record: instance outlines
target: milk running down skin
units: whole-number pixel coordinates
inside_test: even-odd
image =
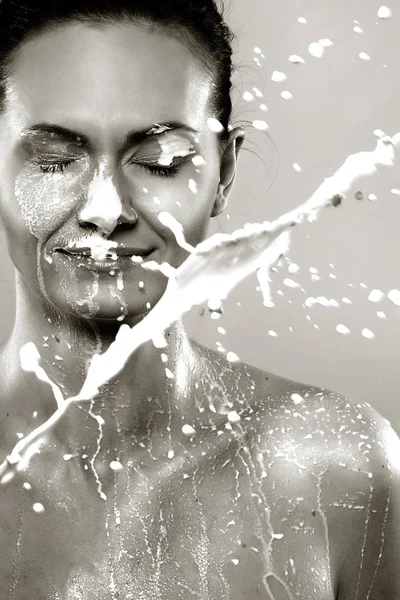
[[[378,140],[374,151],[350,155],[340,169],[331,177],[326,179],[307,202],[272,222],[249,224],[231,234],[217,234],[202,242],[195,249],[185,242],[180,224],[169,213],[160,213],[160,220],[172,230],[179,244],[191,252],[187,260],[177,269],[166,263],[162,265],[152,262],[142,264],[142,268],[161,271],[169,280],[166,292],[160,301],[144,320],[131,329],[127,324],[121,325],[115,340],[104,354],[94,354],[88,371],[86,380],[78,395],[64,400],[60,389],[48,379],[39,365],[40,356],[34,344],[26,344],[20,351],[21,365],[24,370],[35,372],[37,376],[51,385],[58,407],[55,413],[44,423],[18,442],[11,453],[0,466],[0,483],[5,484],[12,480],[16,472],[24,469],[39,446],[45,442],[46,436],[73,402],[91,399],[99,392],[99,388],[120,372],[133,351],[146,341],[153,340],[160,347],[163,331],[178,318],[194,306],[211,299],[226,299],[230,291],[245,277],[256,271],[262,288],[265,304],[270,303],[268,270],[290,247],[290,228],[306,219],[311,222],[316,220],[318,212],[323,208],[332,205],[337,206],[355,181],[363,176],[376,172],[376,165],[392,166],[394,162],[394,148],[400,147],[400,132],[391,138],[379,132],[374,132]]]

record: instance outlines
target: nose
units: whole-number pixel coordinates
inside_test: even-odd
[[[106,174],[106,166],[102,162],[89,187],[87,199],[84,205],[79,212],[78,216],[78,220],[81,225],[95,225],[103,234],[110,235],[117,225],[122,224],[133,226],[139,217],[131,205],[131,200],[128,186],[123,174],[116,169]]]

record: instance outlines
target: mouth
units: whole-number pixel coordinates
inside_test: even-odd
[[[61,254],[71,262],[75,263],[79,261],[77,266],[84,265],[87,269],[95,271],[111,271],[115,269],[127,269],[130,267],[139,265],[146,261],[155,251],[154,248],[146,252],[144,251],[137,251],[131,254],[127,254],[126,251],[113,253],[114,258],[107,258],[101,261],[93,259],[91,256],[90,250],[70,251],[58,248],[56,252]]]

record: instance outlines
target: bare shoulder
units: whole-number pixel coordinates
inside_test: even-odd
[[[229,369],[216,358],[217,370],[238,374],[232,380],[244,383],[230,387],[232,402],[244,394],[249,401],[239,405],[240,422],[236,427],[246,436],[242,438],[252,452],[254,465],[260,465],[260,485],[281,528],[287,524],[288,553],[294,536],[302,536],[304,544],[302,552],[311,545],[324,550],[318,555],[320,563],[325,565],[323,557],[328,557],[334,597],[338,600],[356,599],[381,600],[394,600],[400,597],[400,576],[398,566],[400,562],[400,440],[387,420],[366,402],[358,402],[334,391],[284,378],[244,363],[237,363]]]
[[[330,530],[330,538],[338,574],[339,588],[338,600],[344,600],[350,597],[377,600],[384,598],[390,600],[400,599],[400,465],[400,440],[388,421],[367,403],[353,403],[350,399],[339,396],[336,401],[341,431],[341,435],[331,449],[331,468],[328,477],[330,493],[324,499]],[[347,424],[342,416],[347,414],[350,419]]]
[[[288,472],[298,487],[295,470],[302,473],[301,479],[305,484],[301,492],[310,506],[315,503],[313,514],[320,512],[325,515],[327,545],[329,550],[333,586],[338,600],[352,598],[374,600],[394,600],[400,597],[400,440],[389,421],[366,402],[359,402],[330,390],[282,378],[260,370],[252,371],[259,382],[258,396],[253,410],[262,416],[264,448],[268,456],[279,457],[279,474],[285,486]],[[285,464],[292,464],[292,470],[287,472]]]
[[[311,502],[316,486],[318,507],[326,517],[326,536],[329,549],[332,575],[338,600],[353,598],[375,600],[400,598],[400,528],[400,440],[388,421],[367,403],[357,402],[333,391],[286,380],[278,382],[279,394],[260,397],[259,406],[265,408],[265,447],[274,446],[275,456],[283,456],[311,475],[307,485]]]

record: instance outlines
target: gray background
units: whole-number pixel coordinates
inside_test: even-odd
[[[398,33],[400,22],[400,7],[392,3],[393,17],[383,20],[377,17],[381,3],[370,0],[305,1],[233,0],[228,8],[228,20],[238,38],[235,48],[234,125],[260,118],[267,121],[270,129],[263,133],[249,126],[236,184],[226,215],[212,221],[209,233],[231,232],[249,222],[271,220],[302,203],[355,152],[374,150],[376,146],[373,130],[381,129],[391,136],[400,130],[399,109]],[[390,290],[400,288],[398,258],[400,247],[398,228],[400,213],[400,196],[392,191],[400,188],[400,168],[398,162],[393,168],[381,167],[375,175],[363,178],[350,190],[342,207],[322,212],[317,223],[307,223],[293,230],[289,259],[301,267],[297,275],[289,275],[286,261],[273,276],[272,296],[276,307],[264,308],[255,274],[242,282],[224,303],[224,316],[219,320],[211,320],[208,309],[203,313],[197,306],[184,319],[188,333],[211,348],[221,341],[225,350],[236,352],[241,360],[292,379],[329,388],[357,400],[367,401],[389,420],[400,434],[400,405],[398,393],[400,310],[386,295]],[[6,250],[5,240],[1,238],[0,293],[0,341],[9,337],[15,316],[15,301],[13,267]],[[334,44],[325,48],[322,58],[316,58],[308,52],[309,43],[329,38]],[[304,306],[308,296],[335,299],[340,307]],[[253,87],[260,89],[265,96],[250,103],[241,98],[245,91],[253,92]],[[378,304],[368,301],[372,289],[380,289],[386,297]],[[270,79],[274,71],[283,71],[288,78],[279,84]],[[261,48],[265,56],[259,68],[254,60],[256,46]],[[283,282],[289,276],[305,290],[288,288]],[[352,332],[345,337],[335,331],[338,324],[345,324]],[[293,54],[301,56],[305,64],[293,64],[287,59]],[[362,337],[363,328],[371,329],[376,336],[373,340]],[[310,268],[316,268],[321,279],[314,282]],[[280,92],[289,90],[294,98],[283,99]],[[364,201],[353,198],[356,191],[364,192]],[[218,326],[226,328],[227,336],[217,333]],[[372,59],[366,62],[359,57],[361,51]],[[262,101],[269,107],[267,113],[259,109]],[[298,23],[299,16],[307,19],[307,24]],[[293,163],[298,163],[302,170],[297,173]],[[377,311],[382,311],[387,318],[379,318]],[[361,28],[361,34],[352,29],[357,26]]]

